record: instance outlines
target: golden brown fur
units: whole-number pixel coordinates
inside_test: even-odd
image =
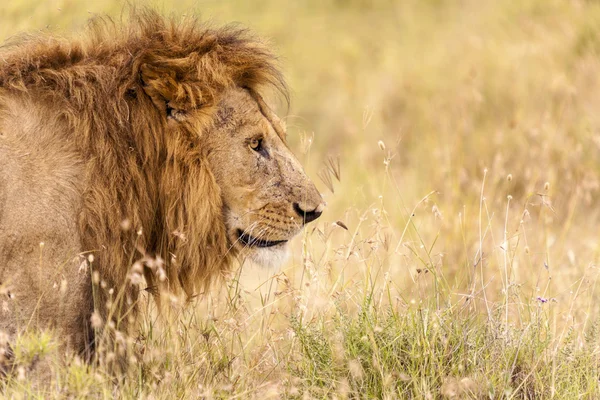
[[[125,25],[97,19],[84,37],[78,40],[42,35],[18,40],[0,50],[0,329],[12,335],[29,326],[52,326],[64,331],[73,349],[81,352],[94,340],[88,322],[94,308],[108,320],[107,300],[118,306],[113,318],[118,324],[130,309],[134,310],[138,287],[129,283],[132,263],[141,258],[148,287],[155,288],[162,279],[169,290],[182,290],[189,296],[197,294],[231,265],[232,258],[241,253],[258,254],[257,260],[271,255],[252,243],[237,247],[245,232],[263,240],[288,241],[304,223],[292,215],[306,209],[317,218],[322,208],[321,198],[285,145],[284,128],[257,93],[270,84],[285,94],[285,85],[269,50],[245,31],[234,28],[210,29],[193,19],[167,19],[151,11],[136,12]],[[269,152],[261,155],[236,144],[249,139],[259,125]],[[90,282],[95,271],[100,281]]]

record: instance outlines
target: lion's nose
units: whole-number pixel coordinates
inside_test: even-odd
[[[306,210],[307,207],[302,206],[298,203],[293,203],[293,207],[295,211],[299,216],[303,218],[304,223],[309,223],[315,220],[320,217],[325,207],[325,203],[321,202],[317,207],[312,210]]]

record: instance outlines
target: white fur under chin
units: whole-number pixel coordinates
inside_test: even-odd
[[[289,258],[289,251],[287,245],[279,245],[275,247],[265,248],[254,248],[248,255],[248,260],[262,268],[273,270],[272,272],[275,272],[281,268]]]

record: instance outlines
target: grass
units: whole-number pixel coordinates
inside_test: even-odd
[[[15,353],[21,367],[2,383],[6,398],[317,398],[594,399],[600,397],[598,288],[600,171],[600,4],[594,1],[529,0],[519,1],[324,1],[284,2],[265,0],[257,3],[179,1],[178,12],[200,12],[218,22],[239,21],[272,40],[280,55],[292,89],[292,108],[286,111],[290,144],[327,198],[328,211],[295,242],[290,263],[274,274],[246,264],[224,284],[186,308],[174,301],[164,318],[157,318],[153,303],[146,298],[137,336],[123,339],[137,350],[122,384],[117,386],[102,366],[88,366],[75,358],[66,366],[58,361],[56,340],[49,332],[21,337]],[[80,28],[91,12],[119,13],[123,5],[116,1],[92,2],[19,0],[0,5],[0,39],[24,30],[51,28],[65,31]],[[50,385],[40,387],[37,370],[44,370]],[[173,6],[157,5],[169,13]],[[28,368],[44,362],[47,368]]]

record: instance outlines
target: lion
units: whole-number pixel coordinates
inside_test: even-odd
[[[159,300],[163,289],[193,298],[230,269],[236,259],[250,259],[263,266],[277,266],[285,260],[289,241],[323,212],[326,203],[286,144],[286,127],[261,97],[266,88],[274,88],[288,98],[285,82],[269,47],[246,31],[235,27],[212,28],[193,18],[165,17],[151,10],[136,11],[122,24],[103,17],[93,21],[84,35],[71,39],[52,34],[37,34],[8,43],[0,51],[0,331],[12,337],[31,327],[55,329],[71,351],[88,356],[94,353],[96,325],[110,322],[120,330],[128,330],[141,288],[132,277],[144,276],[147,288]]]

